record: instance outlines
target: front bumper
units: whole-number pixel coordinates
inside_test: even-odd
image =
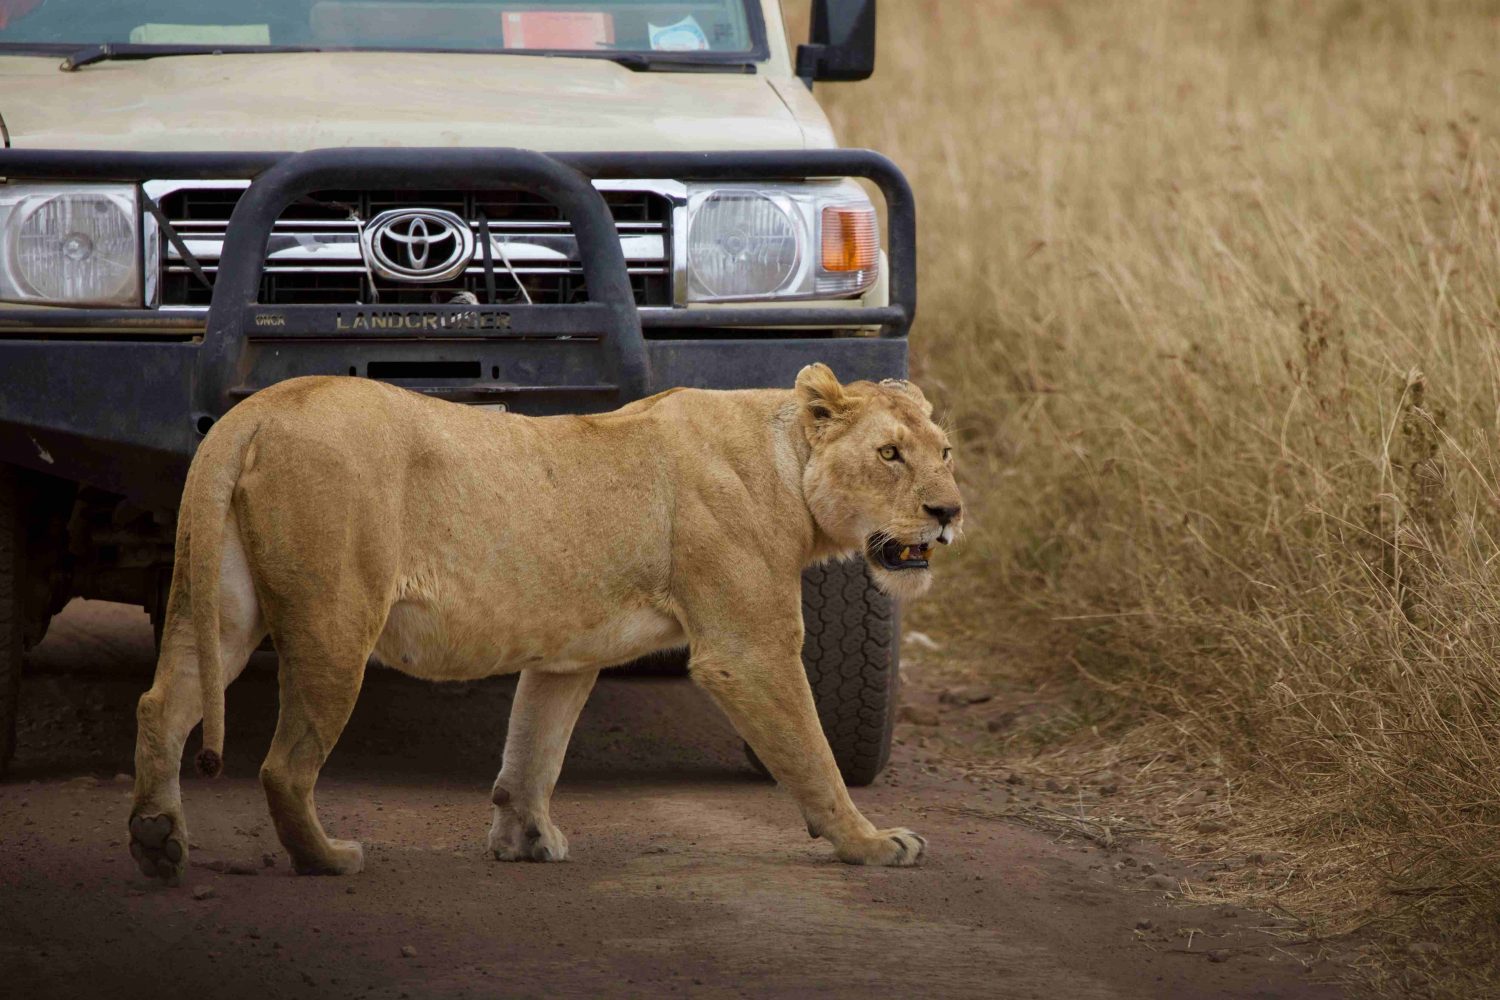
[[[232,215],[207,318],[148,310],[0,309],[0,459],[162,507],[175,505],[192,453],[211,424],[239,400],[285,378],[314,374],[378,377],[424,364],[436,377],[384,379],[454,401],[495,404],[532,414],[601,411],[673,386],[728,388],[788,386],[802,365],[823,360],[844,379],[903,377],[907,368],[906,338],[916,307],[914,205],[905,177],[882,155],[860,150],[678,154],[546,154],[514,149],[336,149],[294,154],[125,154],[0,150],[0,175],[11,179],[144,181],[154,177],[254,179]],[[256,303],[270,228],[287,204],[317,189],[366,187],[520,188],[555,202],[576,232],[590,302],[570,305],[270,306]],[[887,202],[889,306],[837,308],[785,305],[719,310],[636,308],[613,222],[591,179],[762,180],[865,177],[881,188]],[[849,335],[873,327],[879,336]]]

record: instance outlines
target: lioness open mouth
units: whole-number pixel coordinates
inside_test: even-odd
[[[872,538],[867,547],[872,560],[886,570],[894,571],[924,569],[928,568],[932,545],[928,543],[904,543],[898,540],[880,542]]]

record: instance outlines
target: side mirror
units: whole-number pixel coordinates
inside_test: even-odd
[[[796,73],[810,88],[815,80],[854,81],[868,79],[874,73],[876,42],[876,0],[813,0],[811,11],[811,43],[797,46]]]

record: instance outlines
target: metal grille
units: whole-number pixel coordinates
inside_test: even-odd
[[[491,233],[497,299],[505,304],[524,301],[518,282],[536,304],[587,302],[587,292],[572,230],[553,204],[529,193],[512,191],[472,192],[422,190],[320,191],[288,207],[272,231],[259,299],[262,304],[361,304],[373,302],[371,281],[380,303],[413,305],[452,301],[464,291],[486,301],[483,261],[477,245],[471,264],[457,277],[442,283],[403,283],[369,275],[359,252],[360,222],[392,208],[444,209],[468,220],[477,237],[480,213],[486,216]],[[605,190],[601,192],[613,213],[638,306],[672,305],[672,200],[654,191]],[[211,187],[181,187],[160,195],[162,210],[210,277],[216,273],[228,220],[245,184]],[[174,247],[159,235],[159,306],[208,306],[212,293],[193,274]]]

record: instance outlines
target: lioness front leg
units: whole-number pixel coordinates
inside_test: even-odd
[[[568,841],[550,820],[550,802],[575,723],[599,674],[596,670],[577,673],[548,673],[535,669],[522,672],[510,716],[502,768],[491,791],[494,806],[488,846],[498,860],[561,861],[567,859]]]
[[[693,678],[708,690],[778,783],[789,791],[799,805],[811,836],[828,838],[841,861],[853,864],[905,866],[916,864],[925,852],[926,840],[906,828],[876,829],[859,811],[850,798],[816,714],[815,706],[800,656],[801,632],[799,615],[794,635],[789,629],[780,641],[768,638],[725,638],[695,643],[691,669]]]

